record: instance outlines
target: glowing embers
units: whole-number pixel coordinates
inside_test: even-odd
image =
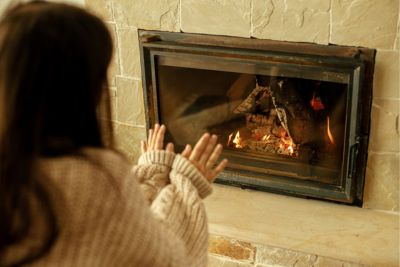
[[[316,95],[314,92],[312,99],[310,101],[310,105],[313,109],[313,110],[317,111],[324,110],[325,108],[325,107],[322,102],[320,97],[316,97]]]
[[[242,134],[238,131],[229,134],[227,144],[227,146],[232,148],[239,149],[245,149],[253,151],[266,152],[297,157],[298,155],[298,150],[299,146],[295,144],[291,138],[284,132],[276,132],[278,135],[271,133],[267,133],[268,129],[260,127],[250,130],[246,129],[242,130]]]

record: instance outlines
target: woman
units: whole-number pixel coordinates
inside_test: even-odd
[[[112,129],[110,121],[98,118],[109,118],[110,108],[107,86],[107,70],[112,54],[112,42],[109,33],[101,20],[82,9],[67,5],[38,1],[16,6],[7,11],[0,23],[0,266],[147,266],[207,266],[207,222],[202,199],[211,192],[210,184],[214,178],[228,164],[225,159],[213,169],[223,147],[216,144],[216,136],[204,135],[193,149],[188,145],[181,154],[174,154],[172,143],[163,150],[165,126],[155,125],[146,142],[142,142],[142,155],[139,160],[139,165],[132,168],[123,157],[112,149]]]

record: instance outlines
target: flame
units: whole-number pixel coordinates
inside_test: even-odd
[[[329,139],[331,143],[331,144],[335,144],[335,142],[332,134],[330,128],[330,120],[328,115],[327,118],[327,134]]]
[[[227,146],[229,146],[231,142],[233,135],[233,133],[231,133],[228,138]]]
[[[293,155],[295,151],[294,150],[296,146],[291,138],[287,139],[288,138],[281,137],[281,141],[279,145],[280,149],[281,149],[285,150],[289,152],[289,155]]]
[[[294,150],[291,144],[290,146],[289,144],[288,149],[288,150],[291,156],[294,152]]]
[[[312,108],[316,111],[319,111],[325,109],[325,108],[322,102],[320,97],[316,97],[314,92],[312,99],[310,100],[310,104]]]
[[[243,148],[242,141],[240,137],[240,135],[239,131],[238,131],[235,136],[234,140],[232,141],[235,145],[236,148]]]
[[[265,141],[269,140],[270,136],[271,135],[266,136],[268,135],[264,135],[262,139],[264,141]]]
[[[289,155],[290,155],[294,154],[294,150],[293,145],[294,147],[293,140],[290,138],[289,142],[285,143],[289,146],[287,146],[287,150],[289,151]]]

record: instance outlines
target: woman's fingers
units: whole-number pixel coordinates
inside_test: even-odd
[[[209,159],[212,152],[214,151],[216,143],[217,143],[217,136],[213,134],[209,140],[209,141],[200,158],[199,163],[204,165],[205,164],[206,164]]]
[[[164,146],[164,139],[166,131],[166,129],[165,125],[154,124],[154,129],[150,129],[149,131],[147,144],[145,144],[145,151],[160,150],[162,150]],[[174,152],[174,147],[172,143],[167,145],[166,150],[169,151]]]
[[[211,155],[206,163],[206,168],[207,168],[211,169],[217,161],[222,152],[223,148],[221,144],[217,144],[219,145],[215,146],[214,150],[213,150]]]
[[[159,150],[163,149],[164,138],[166,129],[165,125],[161,125],[158,130],[155,140],[154,148],[155,150]]]
[[[207,146],[210,138],[210,135],[207,133],[205,133],[199,140],[195,146],[189,158],[189,160],[198,162],[200,158]]]
[[[147,152],[147,142],[143,140],[141,140],[141,150],[142,154],[146,152]]]
[[[174,144],[172,143],[168,143],[166,147],[166,151],[174,153]]]
[[[228,163],[228,161],[229,160],[225,159],[223,160],[222,160],[214,170],[213,173],[212,177],[209,178],[212,178],[208,181],[212,182],[218,174],[222,172],[224,170]]]
[[[192,150],[191,145],[187,144],[181,154],[183,157],[188,158],[189,158]]]
[[[152,150],[155,150],[157,136],[160,128],[160,125],[159,124],[155,124],[154,129],[152,133],[151,140],[149,146]]]
[[[147,143],[147,148],[150,149],[152,144],[153,134],[154,133],[153,129],[149,129],[149,131]]]
[[[220,162],[214,170],[213,167],[222,153],[223,148],[221,144],[217,144],[217,136],[215,135],[210,136],[210,134],[206,133],[199,140],[193,149],[188,145],[187,144],[181,155],[189,159],[206,178],[208,181],[212,182],[217,175],[224,170],[228,163],[229,162],[225,159]]]

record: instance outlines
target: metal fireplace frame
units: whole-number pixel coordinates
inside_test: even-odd
[[[309,80],[317,69],[326,80],[339,80],[348,79],[346,122],[344,153],[339,184],[327,184],[308,180],[294,179],[282,172],[272,170],[268,174],[257,172],[259,166],[253,163],[251,156],[240,158],[240,162],[231,161],[230,167],[217,178],[215,182],[253,189],[311,198],[328,200],[360,206],[362,203],[364,180],[366,166],[372,96],[372,83],[375,54],[376,50],[366,48],[286,42],[219,36],[153,31],[139,30],[139,41],[141,56],[142,77],[144,96],[147,129],[156,122],[161,122],[158,103],[157,68],[158,64],[198,69],[223,70],[234,72],[267,75],[273,70],[275,76],[294,75],[300,79],[305,75]],[[280,163],[275,161],[271,164],[266,157],[263,167]],[[284,168],[290,163],[286,162]]]

